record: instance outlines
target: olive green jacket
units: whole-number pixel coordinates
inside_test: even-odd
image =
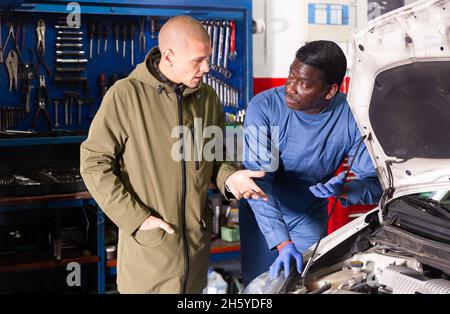
[[[237,170],[232,163],[216,161],[178,161],[173,159],[171,153],[180,139],[176,132],[174,138],[171,133],[182,125],[192,130],[195,118],[202,118],[202,127],[217,125],[224,129],[224,113],[217,95],[210,86],[201,83],[198,88],[178,90],[157,79],[158,75],[151,64],[161,54],[155,47],[127,78],[117,81],[107,92],[90,128],[88,137],[81,145],[81,174],[90,193],[105,213],[119,228],[117,281],[119,293],[200,293],[206,284],[210,248],[211,212],[206,205],[208,185],[212,180],[225,196],[225,179]],[[175,233],[171,235],[160,229],[145,231],[137,230],[149,215],[159,216],[174,228]]]

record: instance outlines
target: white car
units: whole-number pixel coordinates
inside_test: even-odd
[[[348,100],[376,168],[384,190],[383,196],[378,207],[322,239],[303,278],[294,272],[286,279],[282,276],[275,280],[270,280],[265,272],[248,285],[243,293],[315,293],[338,294],[360,293],[367,294],[411,294],[450,293],[450,18],[450,0],[426,0],[419,1],[379,17],[353,34],[354,59]],[[305,265],[312,255],[314,245],[304,255]]]

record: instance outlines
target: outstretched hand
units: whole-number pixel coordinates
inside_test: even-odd
[[[252,178],[259,178],[264,177],[265,173],[264,171],[240,170],[227,177],[225,184],[231,192],[238,200],[242,198],[249,199],[249,198],[256,199],[263,198],[266,202],[269,198],[256,184]]]

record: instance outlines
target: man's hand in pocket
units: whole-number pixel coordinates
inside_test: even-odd
[[[139,229],[139,230],[146,231],[158,228],[160,228],[164,230],[170,234],[172,234],[175,232],[174,230],[168,223],[161,219],[154,216],[149,216],[141,225]]]

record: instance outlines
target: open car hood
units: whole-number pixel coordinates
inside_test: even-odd
[[[388,198],[393,198],[408,194],[450,188],[450,0],[423,0],[381,16],[353,34],[354,59],[348,101],[362,134],[367,136],[365,143],[379,174],[380,181],[389,194]]]

